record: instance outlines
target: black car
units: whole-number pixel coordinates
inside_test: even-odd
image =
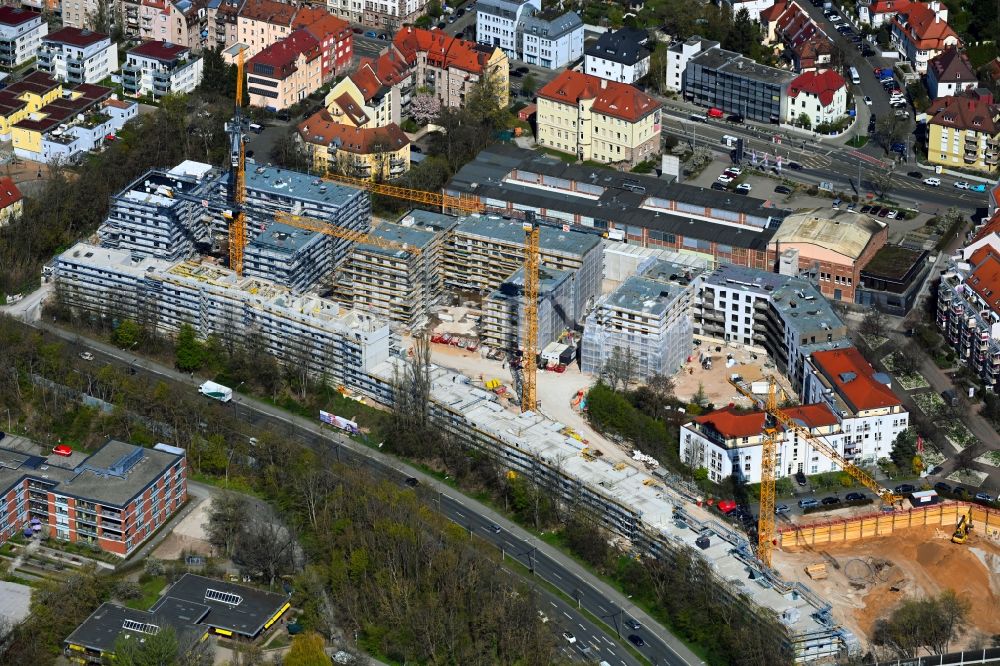
[[[957,499],[961,499],[968,500],[971,496],[969,492],[966,488],[960,486],[956,486],[952,492],[953,496]]]
[[[528,67],[524,66],[516,67],[514,71],[518,72],[522,74],[526,74],[530,71]]]
[[[516,78],[520,78],[524,76],[524,74],[516,70],[513,70],[509,72],[509,76],[512,77]]]
[[[628,640],[632,643],[637,647],[641,647],[645,646],[645,642],[639,635],[635,634],[628,635]]]
[[[419,484],[419,480],[414,477],[409,477],[405,479],[405,484],[410,487],[417,487]]]
[[[801,170],[802,168],[801,164],[800,164],[796,162],[789,162],[787,165],[789,169],[795,170]]]
[[[718,182],[713,182],[710,189],[722,191],[726,191],[727,189],[726,185],[722,183]]]
[[[410,149],[412,154],[413,153],[421,153],[423,152],[422,148],[418,145],[411,145]]]
[[[916,171],[912,171],[907,173],[908,176],[914,178],[923,180],[922,179],[924,178],[924,174],[922,172]]]
[[[280,121],[285,122],[289,122],[291,119],[289,112],[282,111],[277,114],[276,118]]]
[[[793,191],[787,186],[779,185],[774,188],[775,193],[785,194],[789,194]]]
[[[742,115],[737,113],[734,113],[727,116],[726,121],[733,123],[740,124],[744,122],[744,119]]]
[[[898,495],[906,494],[914,492],[917,489],[911,484],[902,484],[894,487],[894,492]]]
[[[841,503],[840,497],[827,497],[822,499],[822,505],[835,505]]]
[[[854,492],[850,492],[845,497],[845,501],[860,501],[866,499],[866,496],[862,493]]]
[[[805,474],[801,471],[798,471],[795,475],[795,479],[799,486],[806,486],[807,482]]]
[[[862,48],[861,53],[863,57],[869,57],[874,56],[874,52],[868,44],[864,44]]]
[[[642,624],[635,620],[631,618],[625,621],[625,625],[631,629],[631,630],[636,631],[642,628]]]
[[[952,492],[952,488],[949,484],[942,482],[937,482],[934,486],[934,490],[939,493],[945,493],[949,494]]]

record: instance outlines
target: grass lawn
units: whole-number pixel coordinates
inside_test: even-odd
[[[574,155],[549,148],[539,147],[537,150],[546,154],[557,158],[569,164],[575,164],[578,158]]]
[[[857,135],[859,136],[852,137],[852,139],[847,142],[847,145],[855,148],[859,148],[864,146],[868,143],[869,137],[866,135]]]
[[[128,601],[124,604],[130,608],[140,610],[148,610],[159,597],[166,584],[166,580],[165,576],[157,576],[139,585],[143,594],[139,597]]]

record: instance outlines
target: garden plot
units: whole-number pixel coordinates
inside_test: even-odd
[[[945,434],[947,440],[957,451],[961,451],[971,445],[976,443],[977,439],[968,429],[964,424],[959,421],[939,421],[934,424]]]
[[[945,406],[944,401],[936,392],[926,392],[912,396],[917,405],[924,414],[932,418],[940,414],[941,410]]]
[[[990,451],[976,458],[975,461],[977,462],[995,467],[1000,467],[1000,451]]]
[[[861,334],[861,336],[872,351],[876,350],[887,342],[889,338],[884,336],[877,336]]]
[[[919,372],[915,372],[908,374],[903,374],[899,369],[898,359],[900,358],[901,352],[895,351],[883,358],[883,363],[887,369],[891,372],[898,383],[905,391],[910,391],[930,387],[928,381]]]
[[[962,469],[954,472],[946,477],[948,480],[968,486],[979,488],[988,476],[987,472],[971,469]]]

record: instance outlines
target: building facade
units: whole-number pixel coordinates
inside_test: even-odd
[[[516,59],[520,50],[518,26],[523,18],[541,10],[541,0],[482,0],[476,4],[476,37],[480,43],[502,49],[511,59]]]
[[[827,123],[834,123],[847,115],[847,89],[846,82],[842,76],[833,70],[809,71],[795,78],[788,86],[788,103],[786,123],[798,123],[803,116],[808,117],[812,127]]]
[[[261,50],[247,62],[247,89],[250,105],[275,110],[284,109],[300,102],[323,85],[323,61],[319,42],[306,30],[300,29]]]
[[[667,50],[666,77],[666,89],[675,92],[682,92],[684,88],[688,62],[693,58],[703,52],[719,48],[719,42],[704,39],[698,36],[693,36],[682,42],[676,41],[670,44]]]
[[[524,345],[525,319],[524,271],[523,266],[501,284],[499,288],[484,298],[480,327],[480,338],[483,344],[500,350],[522,349]],[[539,291],[536,305],[537,323],[536,349],[541,350],[550,343],[558,340],[560,335],[574,326],[571,317],[574,307],[574,291],[573,276],[570,272],[544,267],[539,267]]]
[[[407,24],[412,25],[421,15],[425,13],[428,0],[365,0],[363,8],[362,21],[365,25],[376,26],[390,32],[397,31]],[[341,0],[346,2],[351,0]]]
[[[984,245],[962,261],[953,263],[942,275],[938,291],[936,322],[947,343],[958,353],[959,362],[981,378],[987,390],[994,392],[1000,391],[1000,305],[997,301],[997,295],[1000,291],[1000,253],[991,245]]]
[[[48,32],[48,24],[43,19],[41,13],[25,7],[2,6],[0,10],[0,66],[10,69],[18,67],[35,57],[42,45],[42,40]]]
[[[538,141],[540,145],[572,154],[582,160],[593,160],[606,163],[624,163],[632,166],[660,155],[660,104],[631,85],[619,83],[572,71],[565,71],[538,91],[536,118]]]
[[[926,79],[927,87],[931,99],[935,100],[943,97],[957,95],[967,90],[975,90],[979,85],[976,75],[966,55],[956,48],[951,47],[946,49],[928,61]]]
[[[996,104],[991,93],[984,89],[978,89],[935,100],[927,110],[928,148],[928,162],[945,166],[968,168],[991,174],[996,173],[1000,162],[1000,104]]]
[[[293,31],[293,23],[298,6],[271,0],[245,0],[237,18],[237,42],[247,46],[243,57],[250,59],[268,47],[289,36]]]
[[[193,55],[188,47],[159,41],[153,41],[144,43],[128,51],[122,70],[122,82],[124,94],[133,97],[150,97],[158,99],[168,94],[184,94],[192,92],[201,82],[203,70],[203,59]]]
[[[646,47],[648,36],[645,31],[629,28],[622,28],[616,31],[609,31],[601,34],[596,42],[586,49],[584,65],[584,72],[589,75],[621,83],[632,84],[645,76],[649,71],[651,53]]]
[[[382,181],[400,177],[410,169],[410,142],[399,126],[393,123],[384,126],[362,127],[336,122],[327,110],[323,109],[298,125],[298,137],[311,157],[314,169],[321,173],[331,172],[352,177]]]
[[[548,69],[557,69],[566,67],[580,59],[584,54],[584,25],[582,19],[574,12],[561,13],[555,9],[551,11],[539,12],[523,17],[517,27],[520,39],[520,49],[516,59]]]
[[[62,94],[62,84],[45,73],[34,70],[18,81],[9,85],[0,92],[0,140],[7,141],[11,139],[12,127],[32,113],[37,111],[60,98]]]
[[[38,53],[38,69],[61,81],[74,84],[96,84],[111,76],[118,68],[117,47],[107,35],[83,29],[65,27],[44,37]]]
[[[693,57],[687,63],[685,74],[684,97],[700,106],[718,108],[727,113],[740,115],[744,118],[760,122],[777,123],[788,116],[788,104],[787,87],[796,76],[791,72],[758,64],[734,52],[713,48]]]
[[[927,72],[928,61],[948,48],[961,46],[961,40],[948,23],[948,8],[937,0],[932,0],[926,3],[915,2],[896,14],[891,21],[891,39],[902,57],[912,64],[916,72],[923,75]]]

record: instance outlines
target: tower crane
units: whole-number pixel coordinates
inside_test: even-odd
[[[765,414],[761,471],[760,498],[760,513],[758,521],[758,558],[765,566],[770,567],[772,550],[776,542],[774,514],[775,498],[775,472],[777,441],[781,429],[798,434],[822,454],[838,465],[857,481],[874,492],[886,505],[898,502],[901,498],[881,485],[869,474],[846,459],[822,437],[814,435],[777,406],[777,387],[772,377],[767,377],[768,391],[762,401],[743,383],[733,380],[729,381],[741,394],[760,406]]]
[[[244,50],[240,49],[237,58],[237,71],[235,105],[234,115],[229,128],[231,136],[230,154],[231,160],[231,175],[230,190],[234,205],[233,218],[229,228],[229,244],[230,268],[235,271],[238,277],[242,277],[244,252],[246,241],[246,221],[244,208],[245,198],[245,145],[242,109],[244,66]]]
[[[401,250],[416,255],[421,254],[421,248],[382,238],[373,234],[334,226],[328,223],[308,217],[277,211],[274,217],[277,222],[298,228],[320,233],[354,242],[367,244],[389,250]]]

